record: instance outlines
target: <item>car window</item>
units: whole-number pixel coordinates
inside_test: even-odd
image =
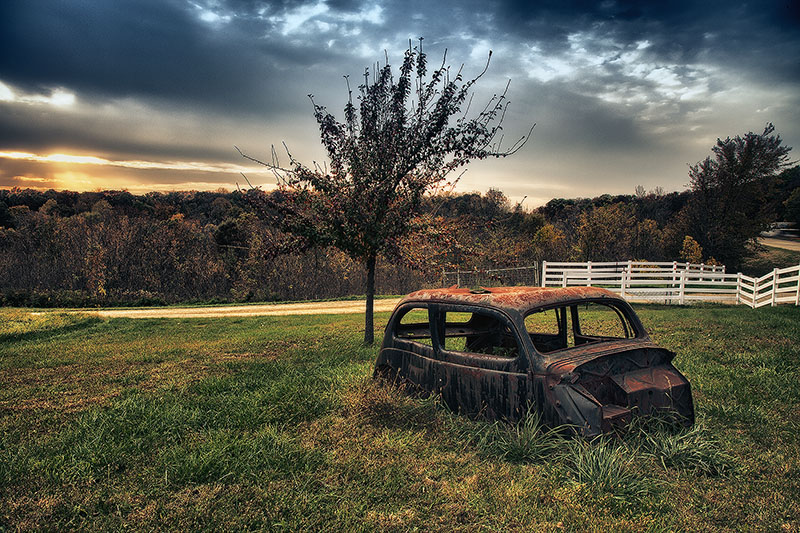
[[[525,324],[526,328],[529,333],[537,333],[554,335],[559,333],[559,324],[556,309],[549,309],[531,313],[525,317]]]
[[[534,310],[525,316],[526,329],[537,351],[541,353],[549,353],[585,344],[607,340],[631,338],[636,336],[635,330],[620,309],[614,306],[596,302],[583,302],[542,310]]]
[[[526,329],[537,351],[541,353],[548,353],[574,346],[574,342],[569,325],[569,313],[566,306],[555,308],[534,310],[524,317]]]
[[[486,312],[449,312],[444,313],[444,350],[480,355],[489,355],[507,358],[517,358],[521,352],[515,336],[509,325],[494,314]]]
[[[631,327],[627,320],[616,307],[595,302],[586,302],[577,305],[578,320],[575,326],[576,341],[580,343],[598,340],[617,338],[622,339],[633,336]]]
[[[396,323],[394,334],[396,338],[409,340],[430,346],[432,346],[432,339],[429,324],[428,309],[424,307],[409,307]]]

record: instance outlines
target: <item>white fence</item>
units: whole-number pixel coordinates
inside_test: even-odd
[[[775,269],[771,272],[759,278],[752,278],[739,273],[739,280],[737,302],[747,305],[753,308],[757,308],[769,305],[773,306],[784,303],[800,305],[800,265],[782,269]]]
[[[670,263],[629,262],[579,263],[553,263],[544,261],[542,267],[541,286],[559,287],[578,286],[596,286],[606,288],[630,300],[661,302],[671,304],[682,304],[693,301],[711,301],[736,304],[744,304],[754,308],[785,303],[800,305],[800,265],[783,269],[779,269],[759,278],[753,278],[740,274],[727,274],[723,266],[674,262]]]

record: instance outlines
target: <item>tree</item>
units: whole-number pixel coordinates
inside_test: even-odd
[[[785,209],[785,219],[790,222],[794,222],[799,229],[800,227],[800,187],[795,189],[784,203]]]
[[[582,255],[585,260],[598,261],[613,261],[632,256],[632,248],[637,232],[637,222],[629,207],[621,203],[616,203],[605,206],[597,207],[580,215],[580,223],[577,229],[578,239]]]
[[[396,79],[387,58],[384,66],[366,70],[356,106],[348,83],[348,101],[344,108],[344,122],[340,122],[310,96],[321,139],[331,165],[309,167],[295,159],[288,150],[289,167],[281,167],[273,150],[272,162],[264,162],[243,154],[246,158],[273,169],[278,179],[278,194],[269,195],[256,191],[251,195],[261,206],[260,212],[274,218],[284,230],[298,237],[300,246],[333,245],[366,267],[366,294],[365,343],[373,342],[373,307],[376,262],[380,254],[395,254],[399,241],[413,230],[425,194],[454,185],[456,180],[447,181],[451,172],[476,159],[508,156],[521,148],[530,136],[530,132],[507,149],[501,149],[501,126],[508,103],[505,90],[494,97],[472,119],[468,116],[473,86],[488,69],[489,62],[480,74],[465,82],[461,67],[454,75],[446,64],[446,51],[441,66],[429,72],[421,39],[417,48],[409,45]]]
[[[779,171],[788,165],[788,152],[792,149],[783,145],[779,135],[772,135],[774,127],[770,122],[761,134],[750,132],[741,137],[718,139],[712,150],[715,154],[689,168],[691,195],[688,212],[690,231],[707,255],[716,257],[724,264],[736,268],[747,253],[747,244],[755,242],[758,236],[773,220],[775,207],[767,201]]]
[[[689,263],[698,264],[702,262],[703,251],[701,247],[694,238],[688,235],[686,235],[684,239],[680,256],[684,260]]]

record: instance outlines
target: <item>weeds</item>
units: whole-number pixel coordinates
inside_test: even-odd
[[[680,425],[658,418],[640,422],[630,429],[630,438],[637,439],[641,454],[654,458],[665,470],[672,468],[685,472],[714,476],[734,474],[738,469],[732,456],[725,452],[716,438],[702,420],[698,420],[693,427],[688,429]]]
[[[578,438],[573,439],[567,444],[565,460],[568,472],[576,482],[586,487],[589,491],[597,493],[607,493],[618,499],[634,498],[647,493],[658,483],[655,479],[646,477],[639,473],[637,468],[639,459],[635,452],[620,442],[603,437],[588,441]]]
[[[492,424],[477,424],[472,437],[477,446],[484,454],[508,461],[534,463],[550,460],[567,443],[560,433],[560,428],[546,428],[541,421],[540,415],[535,409],[529,408],[525,416],[517,424],[513,425],[498,421]]]

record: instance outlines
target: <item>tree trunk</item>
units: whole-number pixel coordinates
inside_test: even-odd
[[[367,275],[366,298],[365,328],[364,337],[364,343],[367,345],[371,345],[374,341],[374,330],[373,315],[375,288],[375,271],[376,259],[374,256],[367,259]]]

